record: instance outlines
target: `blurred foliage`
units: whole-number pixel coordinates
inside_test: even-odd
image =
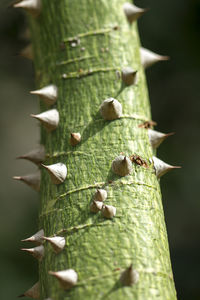
[[[199,263],[200,243],[199,238],[200,220],[199,215],[200,203],[198,199],[199,192],[198,187],[199,180],[198,171],[200,166],[199,151],[199,131],[200,91],[199,87],[200,69],[200,0],[170,0],[166,1],[138,0],[134,3],[141,7],[150,7],[150,11],[138,22],[142,45],[158,53],[169,55],[172,60],[158,64],[147,71],[147,78],[152,109],[153,120],[158,123],[157,130],[164,132],[176,132],[175,136],[169,138],[158,150],[158,157],[169,163],[183,166],[182,170],[177,170],[165,176],[161,180],[164,207],[169,239],[173,270],[179,299],[184,300],[200,300],[199,273]],[[13,299],[34,284],[37,280],[37,263],[27,253],[21,253],[19,249],[25,245],[19,241],[37,231],[37,221],[38,195],[22,184],[12,181],[12,175],[22,175],[37,170],[30,162],[15,160],[15,157],[28,151],[36,146],[39,142],[39,128],[35,126],[35,121],[30,118],[28,114],[39,112],[36,98],[28,93],[34,86],[34,75],[32,63],[18,55],[21,49],[28,44],[25,18],[22,12],[8,7],[10,1],[2,0],[0,6],[0,39],[1,43],[0,52],[0,90],[2,106],[0,122],[1,158],[1,187],[0,191],[1,199],[0,216],[1,220],[0,235],[1,244],[0,253],[0,263],[1,267],[0,278],[1,285],[0,298],[8,300]]]

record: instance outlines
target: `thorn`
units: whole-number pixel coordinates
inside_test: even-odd
[[[166,163],[154,156],[153,155],[153,159],[152,159],[154,164],[154,168],[156,172],[156,176],[159,178],[169,171],[173,169],[177,169],[182,167],[178,166],[173,166]]]
[[[40,121],[47,130],[48,131],[50,132],[54,130],[58,127],[59,121],[59,113],[56,109],[52,109],[36,115],[32,114],[30,116]]]
[[[40,293],[39,282],[38,282],[34,285],[28,290],[23,294],[17,297],[29,297],[35,299],[40,299]]]
[[[112,97],[108,104],[111,106],[114,104],[114,99]]]
[[[34,242],[40,245],[44,243],[42,242],[44,242],[42,238],[44,237],[44,230],[42,229],[40,230],[36,233],[30,237],[22,240],[20,241],[25,242]]]
[[[30,41],[31,37],[30,29],[28,27],[24,29],[21,35],[22,38],[28,41]]]
[[[27,59],[32,60],[33,60],[33,51],[32,44],[30,44],[24,48],[20,51],[19,55]]]
[[[139,18],[147,11],[149,10],[147,9],[143,9],[136,6],[130,3],[126,2],[123,6],[123,9],[129,23],[131,24]]]
[[[151,51],[145,48],[141,47],[140,50],[141,62],[143,66],[145,69],[160,61],[166,61],[170,59],[169,56],[162,56]]]
[[[97,189],[95,195],[94,196],[94,200],[97,201],[102,201],[102,203],[105,199],[106,201],[107,195],[107,191],[103,189]]]
[[[52,105],[56,102],[58,95],[58,90],[57,86],[56,86],[52,84],[44,87],[38,90],[32,91],[30,91],[31,94],[36,95],[37,95],[42,98],[47,105]]]
[[[114,206],[108,205],[103,205],[101,211],[101,212],[104,217],[109,219],[114,217],[116,214],[116,208]]]
[[[104,100],[100,107],[100,112],[102,116],[105,120],[114,120],[120,118],[122,115],[122,108],[121,104],[115,99],[113,98],[109,98],[105,100]]]
[[[70,142],[71,145],[74,146],[76,146],[79,142],[80,144],[81,138],[81,137],[80,133],[71,133]]]
[[[148,135],[150,143],[153,148],[158,148],[161,143],[168,137],[175,134],[172,132],[173,133],[169,133],[167,134],[163,133],[150,129],[148,129]]]
[[[22,177],[20,176],[13,176],[13,179],[16,180],[22,180]]]
[[[41,190],[40,189],[40,172],[37,172],[33,174],[29,174],[24,176],[14,176],[13,179],[16,180],[21,181],[25,183],[32,188],[37,191]]]
[[[33,16],[35,17],[39,15],[41,11],[41,0],[21,0],[21,1],[14,4],[13,7],[16,8],[22,8],[32,15]]]
[[[120,155],[113,160],[112,165],[112,169],[114,173],[118,175],[123,176],[129,175],[132,171],[132,163],[130,159],[128,157]]]
[[[56,184],[60,184],[63,183],[67,175],[67,168],[65,164],[61,163],[55,163],[57,164],[47,165],[41,164],[48,172],[52,181],[52,183]]]
[[[102,209],[103,203],[102,201],[98,201],[94,200],[91,204],[90,207],[90,211],[94,213],[97,213]]]
[[[121,74],[122,80],[124,83],[124,84],[128,86],[136,84],[137,80],[137,71],[135,71],[130,67],[125,67],[127,68],[123,68]]]
[[[55,272],[49,271],[49,274],[52,275],[58,279],[61,287],[64,289],[69,289],[73,287],[77,283],[78,279],[78,274],[72,269],[68,269],[66,270]]]
[[[31,151],[25,154],[18,157],[16,158],[19,159],[25,159],[30,161],[38,165],[39,164],[45,160],[45,149],[43,145],[40,145],[38,148]]]
[[[40,261],[41,261],[44,256],[44,246],[42,245],[39,246],[34,248],[23,248],[20,250],[25,251],[31,254],[32,256]]]
[[[131,263],[131,265],[126,270],[121,273],[120,280],[122,284],[122,285],[127,286],[131,286],[137,283],[139,279],[139,273],[135,270],[133,268]]]
[[[62,251],[65,246],[66,242],[64,237],[56,236],[54,237],[43,237],[43,241],[44,240],[48,241],[51,245],[55,253],[58,253]]]

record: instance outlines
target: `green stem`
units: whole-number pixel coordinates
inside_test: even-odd
[[[64,235],[66,239],[66,246],[62,252],[56,255],[49,245],[45,244],[45,256],[39,267],[41,290],[41,299],[50,297],[55,300],[72,299],[120,299],[151,299],[174,300],[176,297],[171,266],[159,184],[152,166],[147,169],[134,165],[132,175],[122,178],[112,173],[111,167],[112,161],[122,152],[128,156],[136,153],[148,161],[153,155],[146,130],[138,127],[142,121],[151,119],[150,109],[144,73],[140,61],[139,49],[140,45],[136,24],[129,26],[122,8],[125,0],[59,0],[43,0],[42,14],[36,19],[30,21],[31,28],[38,88],[52,83],[58,86],[59,96],[55,106],[60,114],[60,123],[57,129],[49,135],[42,127],[41,134],[41,142],[45,145],[48,164],[60,162],[65,163],[68,169],[67,178],[63,184],[56,186],[52,184],[47,173],[42,169],[41,196],[39,226],[44,229],[46,237],[56,234]],[[104,187],[109,193],[105,203],[117,207],[116,217],[111,220],[104,219],[100,213],[92,214],[89,207],[97,187]],[[116,97],[123,107],[123,118],[112,121],[104,121],[99,112],[100,105],[107,97]],[[70,268],[75,269],[79,277],[77,286],[68,291],[62,290],[54,277],[49,275],[47,271],[58,271]],[[138,270],[140,277],[139,282],[131,287],[121,287],[118,283],[120,272],[131,264]],[[136,85],[125,87],[115,73],[128,65],[138,72],[138,80]],[[71,132],[81,132],[82,142],[73,148],[69,142]],[[41,104],[41,111],[48,109],[45,105]]]

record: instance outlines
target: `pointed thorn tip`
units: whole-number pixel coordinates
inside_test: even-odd
[[[20,250],[22,251],[31,252],[31,249],[27,248],[21,248]]]
[[[34,91],[30,91],[30,94],[36,94],[36,92]]]
[[[165,136],[166,138],[170,136],[175,135],[175,132],[173,132],[165,134]]]
[[[168,56],[161,56],[160,60],[162,61],[166,61],[170,60],[170,57]]]
[[[48,169],[47,166],[41,163],[40,166],[41,166],[46,169]]]
[[[21,176],[13,176],[12,178],[15,180],[21,180]]]

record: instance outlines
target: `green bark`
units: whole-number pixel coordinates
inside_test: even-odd
[[[59,95],[57,102],[54,106],[60,112],[60,125],[54,132],[48,134],[42,127],[41,132],[41,141],[45,146],[47,154],[46,164],[61,162],[66,164],[68,169],[67,178],[63,184],[56,186],[52,184],[46,171],[42,169],[42,175],[39,228],[44,228],[45,236],[62,235],[66,237],[66,246],[61,253],[55,254],[49,244],[45,244],[45,256],[39,267],[39,278],[41,286],[41,300],[50,296],[53,300],[70,299],[152,299],[172,300],[176,298],[170,259],[159,184],[152,165],[148,169],[134,164],[132,175],[120,177],[112,173],[111,166],[112,160],[122,152],[127,156],[136,153],[148,161],[153,155],[146,130],[137,126],[144,121],[151,119],[150,109],[144,74],[139,55],[139,41],[136,23],[130,26],[125,17],[122,7],[124,0],[50,0],[42,0],[43,7],[41,15],[30,22],[34,52],[37,88],[52,83],[58,85]],[[100,214],[91,214],[89,207],[96,189],[101,186],[107,190],[108,197],[105,203],[117,207],[116,217],[111,220],[104,219]],[[104,121],[99,112],[100,105],[107,97],[115,97],[123,106],[123,117],[113,121]],[[69,268],[75,269],[79,277],[77,286],[67,291],[61,289],[56,279],[48,274],[48,270],[55,271]],[[131,287],[122,287],[119,283],[120,272],[131,264],[138,270],[140,277],[139,282]],[[115,72],[128,65],[138,71],[138,82],[135,86],[124,87]],[[70,132],[81,132],[82,142],[75,147],[69,145]],[[50,108],[41,104],[41,112]],[[80,42],[75,46],[76,36]]]

